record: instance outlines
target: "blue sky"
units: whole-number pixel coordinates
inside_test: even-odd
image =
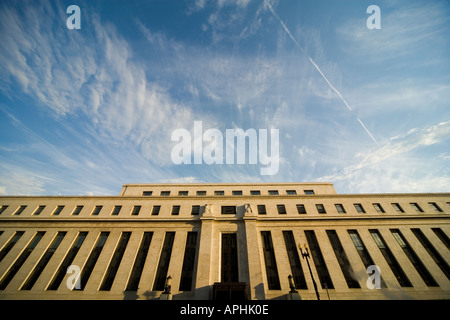
[[[199,182],[333,182],[339,193],[404,192],[450,192],[450,5],[448,1],[280,0],[176,0],[14,1],[2,0],[0,6],[0,195],[117,195],[124,183]],[[170,140],[172,132],[180,127],[191,131],[195,121],[202,121],[204,128],[229,129],[279,129],[279,172],[274,175],[260,175],[260,164],[208,164],[173,165],[171,152],[176,143]],[[373,4],[379,5],[381,13],[381,29],[368,29],[366,8]],[[74,4],[81,9],[81,29],[68,29],[66,8]]]

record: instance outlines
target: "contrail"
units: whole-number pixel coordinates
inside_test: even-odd
[[[306,54],[305,50],[301,47],[282,20],[276,13],[270,3],[266,0],[264,0],[265,3],[270,10],[274,17],[278,19],[283,28],[294,43],[301,52],[308,56],[309,61],[320,74],[327,83],[330,88],[335,92],[351,113],[353,110],[347,102],[342,95],[332,84],[314,61],[310,56]],[[367,128],[358,116],[358,121],[373,141],[379,148],[379,145],[374,137]]]

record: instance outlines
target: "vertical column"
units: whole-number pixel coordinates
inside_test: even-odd
[[[206,210],[201,219],[202,222],[200,236],[198,258],[198,265],[195,284],[196,284],[195,295],[195,299],[206,300],[210,298],[211,280],[212,253],[213,245],[214,223],[212,215],[206,215]]]

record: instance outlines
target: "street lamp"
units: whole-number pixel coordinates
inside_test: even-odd
[[[318,300],[320,300],[320,297],[318,292],[317,285],[314,279],[310,266],[309,261],[310,255],[308,249],[308,247],[304,243],[305,253],[303,252],[301,244],[299,244],[299,248],[302,256],[305,260],[306,259],[308,267],[312,280],[313,284],[316,294]]]
[[[170,294],[171,289],[171,285],[172,277],[170,275],[166,278],[166,282],[163,294]]]

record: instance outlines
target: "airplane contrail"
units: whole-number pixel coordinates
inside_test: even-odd
[[[293,36],[285,24],[282,20],[277,14],[271,5],[267,0],[264,0],[265,3],[270,10],[274,17],[278,19],[283,28],[294,43],[301,52],[308,56],[309,61],[320,74],[327,83],[330,88],[334,91],[345,105],[350,112],[354,111],[353,110],[348,103],[339,91],[335,88],[322,71],[319,67],[310,56],[306,54],[305,50],[304,50]],[[358,121],[373,141],[379,148],[379,145],[374,137],[358,116]]]

